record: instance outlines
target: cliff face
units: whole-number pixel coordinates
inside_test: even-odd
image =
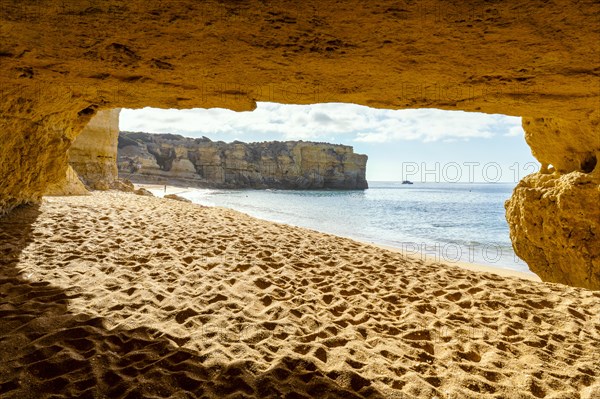
[[[75,139],[69,150],[69,163],[85,184],[92,189],[105,190],[114,186],[118,178],[117,164],[116,160],[117,154],[117,144],[119,132],[119,117],[120,109],[112,109],[98,112]]]
[[[296,141],[252,143],[233,142],[235,143],[214,142],[206,138],[198,139],[187,138],[177,135],[121,132],[119,136],[118,163],[120,176],[136,182],[181,183],[199,187],[232,188],[331,189],[364,189],[368,187],[365,176],[367,156],[353,153],[353,148],[348,146]]]
[[[541,163],[554,165],[553,180],[560,181],[560,191],[548,186],[542,173],[518,188],[506,211],[516,250],[529,264],[563,270],[560,281],[599,288],[599,284],[566,278],[591,264],[593,274],[600,270],[597,259],[577,248],[600,247],[600,235],[581,236],[566,229],[539,230],[527,228],[528,223],[545,223],[560,209],[564,224],[577,218],[579,230],[595,231],[595,208],[586,200],[600,185],[597,162],[600,150],[598,68],[600,3],[596,1],[489,1],[451,2],[431,0],[393,4],[352,0],[343,2],[299,1],[202,2],[179,0],[176,7],[165,7],[165,1],[147,0],[88,2],[0,1],[0,214],[22,203],[35,202],[50,187],[68,176],[68,150],[77,136],[97,111],[121,107],[204,108],[218,107],[241,111],[253,110],[257,101],[299,104],[326,102],[345,102],[390,109],[433,108],[507,114],[525,117],[528,142]],[[565,246],[572,256],[556,265],[550,257],[556,239]],[[535,221],[521,216],[515,210],[539,207]],[[579,190],[579,174],[584,174],[592,188]],[[538,201],[546,196],[557,200],[542,207]],[[563,193],[570,193],[575,200],[562,203]]]

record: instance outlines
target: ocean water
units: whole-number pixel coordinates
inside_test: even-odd
[[[178,195],[203,205],[228,207],[262,219],[303,227],[367,242],[400,248],[416,256],[450,262],[469,262],[528,272],[527,265],[514,254],[509,237],[509,232],[504,213],[504,201],[510,197],[515,184],[489,183],[416,183],[412,185],[404,185],[399,182],[369,182],[370,188],[364,191],[300,191],[278,190],[226,190],[196,189]]]

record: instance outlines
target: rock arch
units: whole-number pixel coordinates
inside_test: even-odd
[[[515,249],[543,279],[600,289],[600,218],[598,213],[600,172],[596,164],[600,153],[600,67],[598,63],[600,4],[591,0],[578,2],[558,1],[449,3],[435,0],[367,3],[356,0],[332,3],[310,0],[292,5],[283,1],[206,2],[145,0],[65,3],[41,0],[34,2],[1,1],[0,5],[0,139],[2,144],[0,152],[0,209],[5,212],[22,203],[37,201],[48,186],[63,179],[67,170],[67,151],[83,127],[99,109],[150,106],[168,108],[223,107],[241,111],[253,109],[257,100],[300,104],[337,101],[391,109],[425,107],[523,116],[528,143],[539,161],[554,168],[523,179],[506,207]]]

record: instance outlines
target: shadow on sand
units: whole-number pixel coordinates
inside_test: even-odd
[[[70,299],[86,293],[69,295],[62,289],[45,282],[31,282],[18,268],[20,254],[32,241],[33,225],[40,213],[38,207],[30,206],[17,209],[0,220],[0,398],[62,398],[67,397],[90,398],[291,398],[383,398],[382,394],[373,388],[371,382],[357,375],[349,375],[351,389],[345,389],[335,382],[336,375],[322,371],[308,359],[285,357],[264,372],[258,372],[255,363],[241,359],[233,363],[208,367],[203,365],[205,358],[196,352],[174,346],[170,337],[148,326],[134,329],[106,329],[102,318],[72,313],[69,309]]]

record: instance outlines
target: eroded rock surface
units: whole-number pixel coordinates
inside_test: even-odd
[[[117,146],[119,131],[119,117],[120,109],[111,109],[98,112],[85,127],[74,141],[69,150],[69,163],[77,173],[86,186],[92,189],[105,190],[114,187],[118,178],[117,163]]]
[[[594,289],[600,289],[600,189],[598,175],[591,176],[578,172],[574,172],[564,175],[539,173],[528,176],[521,181],[515,189],[512,198],[506,203],[507,213],[513,246],[517,254],[526,261],[532,271],[539,275],[543,280]]]
[[[61,196],[84,195],[88,195],[90,194],[78,175],[73,169],[69,164],[65,176],[55,183],[51,183],[46,189],[44,195],[49,196]]]
[[[511,198],[506,204],[506,214],[513,246],[517,255],[527,262],[529,268],[544,280],[600,290],[600,166],[598,162],[600,155],[600,136],[598,132],[597,113],[594,113],[589,125],[559,119],[523,118],[523,128],[534,155],[542,164],[541,171],[525,177],[515,189]]]
[[[560,173],[568,173],[577,171],[588,174],[594,171],[599,160],[600,146],[600,108],[588,114],[584,120],[566,120],[562,118],[523,118],[522,124],[525,131],[525,138],[532,150],[533,155],[542,163],[542,171],[545,172],[550,167]]]
[[[335,4],[312,0],[291,4],[283,1],[213,2],[177,1],[177,6],[167,7],[159,0],[107,1],[60,2],[41,0],[34,2],[2,1],[0,16],[1,93],[0,112],[0,176],[6,176],[0,189],[0,206],[4,211],[22,202],[36,201],[48,185],[64,177],[67,165],[67,149],[94,113],[102,109],[151,106],[176,108],[221,107],[237,110],[252,110],[257,100],[285,103],[346,102],[393,109],[424,107],[517,115],[548,120],[558,118],[580,124],[588,132],[590,113],[598,109],[598,64],[595,56],[599,50],[598,23],[600,4],[594,1],[546,3],[540,1],[492,3],[480,0],[463,4],[429,0],[401,3],[349,1]],[[564,141],[560,134],[549,140]]]
[[[201,187],[232,188],[335,189],[367,189],[366,172],[367,155],[354,154],[352,147],[348,146],[298,141],[250,143],[236,142],[232,143],[214,142],[207,138],[195,139],[169,134],[158,134],[121,132],[119,136],[118,165],[120,174],[130,180],[143,183],[182,184]]]
[[[516,115],[539,121],[527,140],[545,168],[549,163],[562,175],[592,171],[594,148],[600,141],[597,118],[599,102],[600,3],[593,0],[574,2],[512,1],[494,2],[479,0],[463,3],[426,0],[417,2],[327,2],[312,0],[292,3],[281,1],[213,2],[177,1],[169,6],[158,0],[56,2],[51,0],[30,2],[0,1],[0,177],[0,213],[22,203],[36,201],[51,186],[67,175],[67,150],[96,111],[122,107],[137,108],[147,106],[168,108],[221,107],[239,111],[253,109],[257,101],[302,104],[324,102],[347,102],[389,109],[434,108]],[[571,213],[583,212],[592,231],[595,207],[579,207],[574,200]],[[583,243],[568,237],[564,241],[577,250]],[[560,188],[579,195],[581,190]],[[553,192],[551,188],[539,186],[539,190]]]

